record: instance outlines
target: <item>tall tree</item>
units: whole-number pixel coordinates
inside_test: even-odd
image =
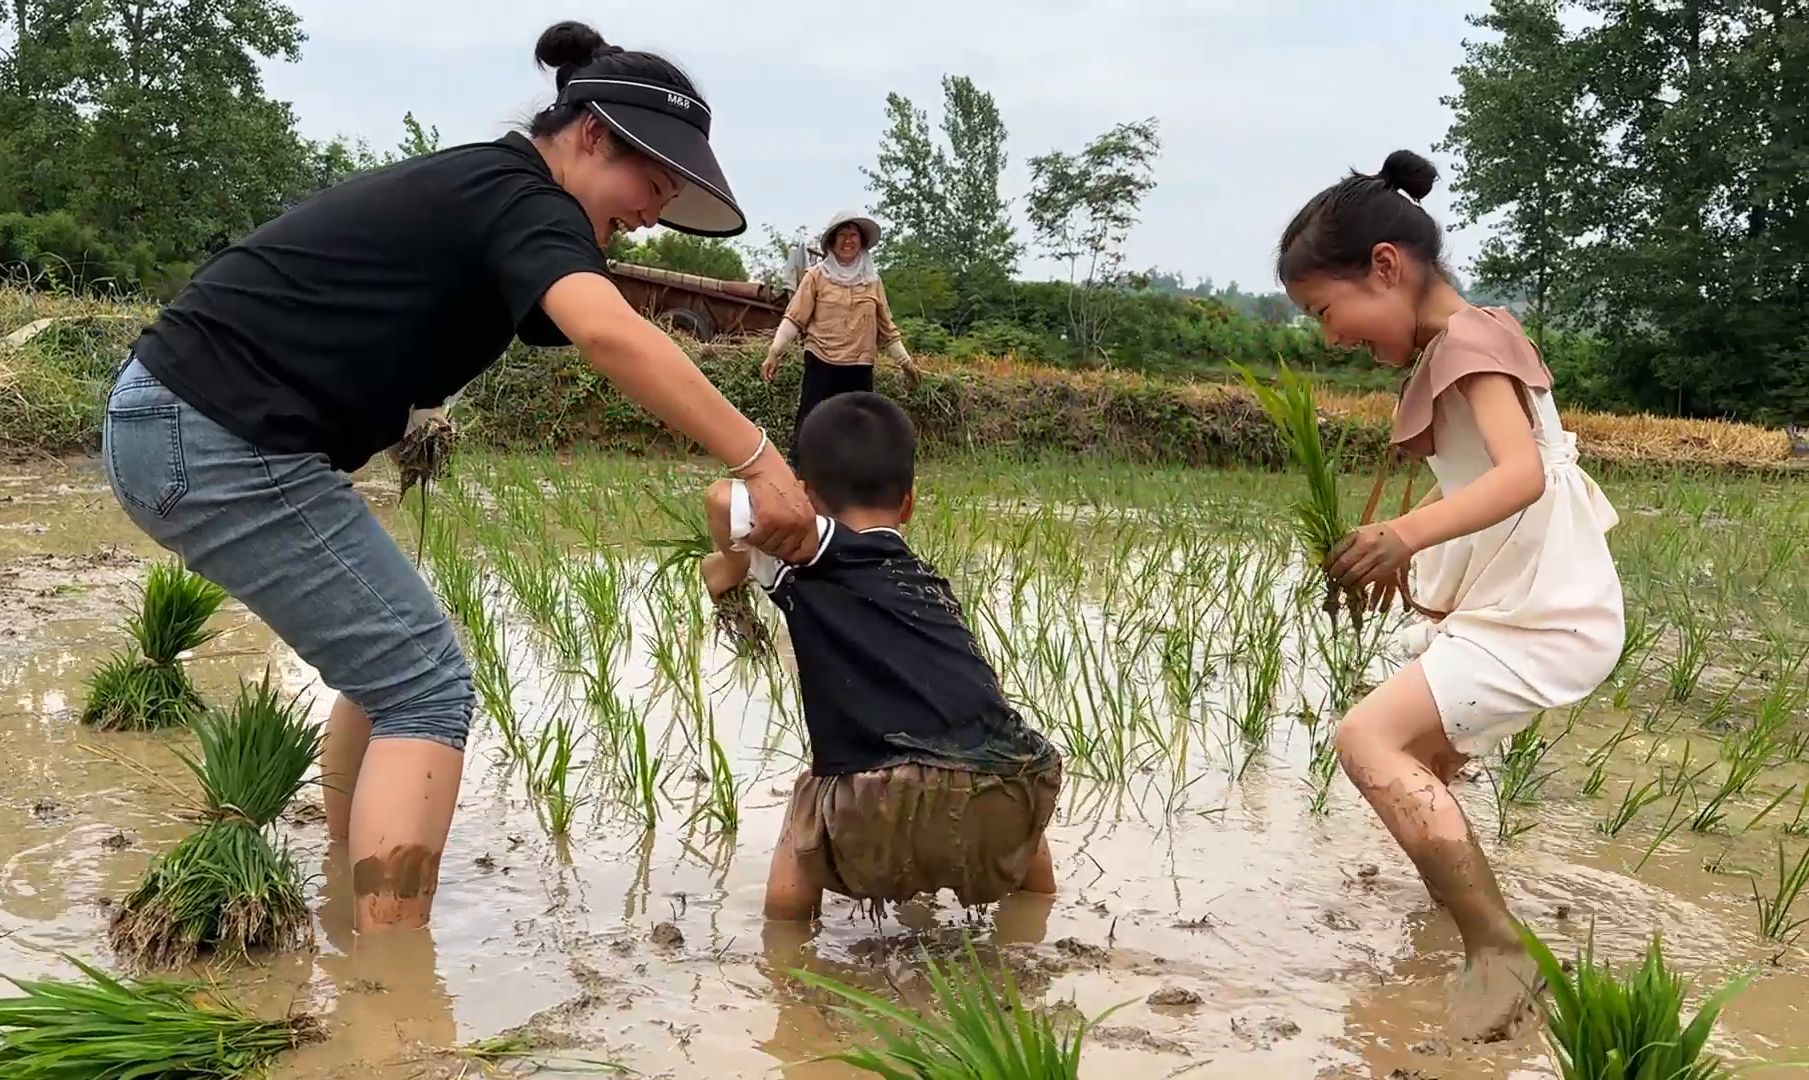
[[[1468,17],[1471,25],[1499,36],[1492,39],[1466,42],[1466,60],[1458,69],[1459,93],[1442,99],[1455,116],[1441,149],[1458,154],[1456,207],[1467,225],[1498,218],[1500,227],[1485,240],[1474,270],[1479,286],[1518,293],[1530,299],[1537,335],[1563,306],[1556,294],[1574,278],[1576,246],[1584,223],[1599,219],[1603,153],[1601,120],[1586,92],[1586,72],[1575,44],[1560,21],[1556,0],[1501,0],[1489,12]]]
[[[1116,283],[1123,265],[1122,243],[1137,220],[1141,201],[1156,186],[1152,168],[1161,147],[1155,118],[1117,125],[1093,140],[1077,155],[1055,150],[1031,159],[1032,187],[1028,200],[1029,216],[1042,247],[1069,267],[1071,340],[1088,360],[1102,354],[1101,343],[1117,297]]]
[[[943,77],[944,106],[941,127],[946,146],[932,136],[928,115],[899,93],[887,95],[887,122],[875,169],[863,170],[877,199],[874,212],[886,225],[889,238],[880,254],[889,274],[901,270],[900,279],[942,278],[942,282],[910,280],[909,292],[949,292],[970,309],[1006,285],[1021,251],[999,181],[1006,164],[1007,131],[992,95],[979,89],[965,76]]]

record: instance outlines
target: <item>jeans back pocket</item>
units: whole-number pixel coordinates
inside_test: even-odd
[[[105,415],[104,437],[108,478],[117,496],[124,502],[159,517],[168,514],[188,491],[179,405],[172,403],[136,405],[109,405]]]

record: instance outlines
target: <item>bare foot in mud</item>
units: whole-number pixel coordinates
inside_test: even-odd
[[[1492,1042],[1512,1037],[1534,1012],[1534,1000],[1543,987],[1533,958],[1523,950],[1486,949],[1471,957],[1450,981],[1451,1030],[1457,1038],[1481,1042]]]

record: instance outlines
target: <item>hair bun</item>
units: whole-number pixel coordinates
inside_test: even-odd
[[[556,80],[561,90],[575,69],[590,63],[600,56],[623,51],[609,45],[595,29],[584,23],[568,20],[549,26],[540,37],[534,50],[537,64],[557,71]]]
[[[1429,160],[1410,150],[1397,150],[1387,157],[1378,175],[1386,186],[1406,194],[1417,202],[1424,199],[1430,192],[1439,174],[1436,168]]]

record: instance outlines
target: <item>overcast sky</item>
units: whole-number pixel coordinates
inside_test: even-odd
[[[1074,150],[1116,122],[1155,115],[1164,143],[1154,190],[1126,247],[1129,268],[1159,267],[1259,291],[1272,288],[1272,254],[1282,226],[1305,199],[1353,166],[1372,172],[1390,150],[1405,146],[1427,154],[1450,123],[1440,98],[1453,90],[1469,11],[1487,7],[1481,0],[1047,0],[894,0],[590,3],[531,0],[290,0],[308,36],[300,63],[268,66],[272,96],[292,102],[307,137],[362,136],[381,149],[399,142],[404,111],[440,128],[443,145],[490,138],[552,99],[551,79],[531,61],[538,32],[558,18],[583,18],[617,45],[661,51],[691,73],[714,113],[713,143],[757,238],[769,224],[786,231],[871,200],[860,169],[875,160],[887,92],[901,92],[938,119],[943,73],[965,74],[995,96],[1009,132],[1006,194],[1020,214],[1029,157],[1052,148]],[[1451,235],[1452,261],[1463,273],[1482,239],[1476,228]],[[1454,224],[1442,182],[1426,205],[1442,223]],[[1020,271],[1049,277],[1033,248]],[[1448,176],[1448,158],[1432,155]]]

